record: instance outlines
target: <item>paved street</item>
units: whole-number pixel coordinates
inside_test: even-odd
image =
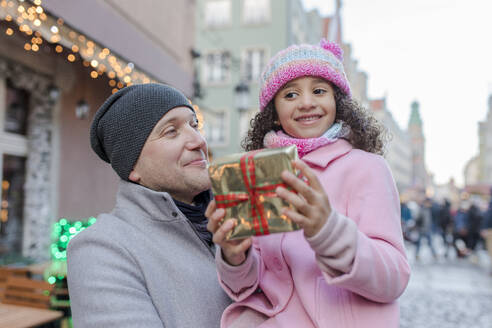
[[[491,263],[484,250],[479,251],[475,257],[466,259],[457,259],[452,251],[452,256],[446,260],[441,255],[438,260],[432,259],[429,251],[424,245],[421,251],[421,257],[420,261],[415,261],[414,248],[410,244],[407,249],[412,268],[412,276],[408,288],[400,299],[401,309],[401,328],[408,328],[438,328],[458,327],[475,328],[492,328],[492,286]]]

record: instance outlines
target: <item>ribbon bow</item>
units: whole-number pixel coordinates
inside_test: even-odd
[[[249,201],[250,204],[253,227],[256,236],[269,234],[268,222],[265,216],[261,198],[265,196],[270,197],[276,197],[275,189],[279,186],[287,187],[284,183],[272,184],[265,184],[260,186],[256,186],[256,181],[254,155],[263,150],[256,150],[244,154],[240,159],[240,166],[244,182],[247,192],[237,192],[215,196],[216,203],[218,208],[227,208],[236,206],[243,202]]]

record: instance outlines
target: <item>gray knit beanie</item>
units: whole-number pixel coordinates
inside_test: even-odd
[[[109,163],[120,177],[124,180],[129,181],[129,176],[140,155],[142,149],[147,139],[157,122],[171,109],[183,106],[194,110],[186,97],[179,91],[167,85],[153,83],[128,86],[111,95],[98,110],[91,125],[90,136],[91,147],[100,158]]]

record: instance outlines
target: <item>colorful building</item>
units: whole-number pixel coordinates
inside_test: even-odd
[[[88,136],[91,119],[100,105],[113,92],[130,84],[157,81],[176,86],[191,98],[193,90],[193,64],[190,52],[194,43],[194,1],[155,1],[123,2],[112,0],[103,1],[49,0],[40,1],[0,0],[0,172],[2,177],[0,228],[0,258],[16,253],[38,260],[50,258],[50,237],[53,223],[63,217],[72,220],[86,219],[113,207],[118,178],[109,166],[100,160],[90,149]]]
[[[385,98],[380,99],[374,99],[370,101],[370,108],[376,117],[388,130],[391,135],[391,139],[387,146],[385,157],[391,169],[395,182],[400,193],[404,193],[408,188],[412,186],[413,171],[412,162],[412,150],[410,137],[406,130],[401,129],[396,121],[387,107]]]
[[[305,43],[318,43],[322,35],[323,21],[317,10],[306,12],[300,0],[275,1],[271,0],[198,0],[196,10],[196,38],[195,49],[201,56],[196,59],[197,77],[203,97],[195,100],[204,114],[206,136],[214,156],[218,156],[241,151],[240,144],[248,128],[248,123],[258,110],[259,76],[270,57],[280,50],[292,44]],[[243,100],[239,97],[242,92]]]

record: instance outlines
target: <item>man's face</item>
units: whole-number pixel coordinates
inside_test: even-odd
[[[198,130],[198,121],[193,111],[186,107],[177,107],[166,113],[155,126],[147,139],[137,162],[129,177],[130,180],[157,191],[166,191],[175,199],[188,203],[192,202],[193,197],[211,187],[207,166],[207,145],[205,140]]]

